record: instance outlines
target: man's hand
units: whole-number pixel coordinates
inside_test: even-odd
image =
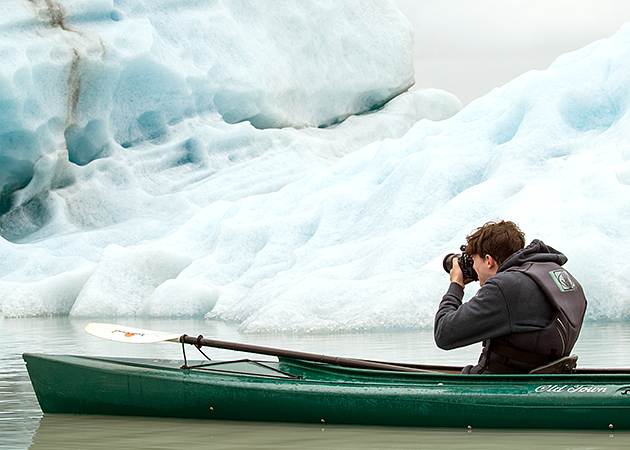
[[[468,279],[464,279],[462,270],[459,265],[459,261],[457,258],[453,258],[452,263],[452,267],[450,273],[450,278],[451,282],[454,282],[459,284],[464,288],[466,284],[470,283],[472,280]]]

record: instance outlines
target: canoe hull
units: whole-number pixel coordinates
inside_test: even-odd
[[[564,375],[470,376],[439,374],[415,374],[346,369],[309,363],[290,362],[268,363],[262,368],[244,360],[223,365],[219,371],[182,370],[180,361],[130,360],[25,354],[24,358],[43,413],[101,414],[229,420],[434,427],[596,429],[630,429],[630,375]]]

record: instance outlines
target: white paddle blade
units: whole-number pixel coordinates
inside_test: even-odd
[[[152,343],[166,341],[172,341],[179,342],[180,334],[175,334],[159,332],[130,327],[112,324],[94,323],[89,323],[85,328],[86,332],[94,336],[105,339],[118,342],[135,343]]]

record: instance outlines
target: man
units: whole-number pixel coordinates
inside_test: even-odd
[[[439,306],[435,318],[434,337],[438,347],[448,350],[483,341],[484,347],[477,366],[466,366],[463,373],[481,374],[494,373],[527,373],[533,369],[570,354],[579,334],[586,309],[586,299],[580,285],[562,266],[567,260],[566,256],[538,240],[534,240],[526,248],[524,234],[513,221],[487,222],[466,238],[465,254],[471,257],[481,287],[473,298],[463,305],[464,286],[473,280],[465,279],[458,260],[454,259],[450,275],[451,283]]]

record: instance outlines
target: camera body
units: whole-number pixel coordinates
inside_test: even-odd
[[[468,279],[474,281],[478,281],[479,279],[477,274],[473,267],[473,259],[465,253],[465,245],[461,245],[460,250],[463,252],[460,254],[450,253],[444,257],[443,264],[443,268],[449,274],[453,266],[453,259],[458,259],[459,265],[462,271],[464,279]]]

